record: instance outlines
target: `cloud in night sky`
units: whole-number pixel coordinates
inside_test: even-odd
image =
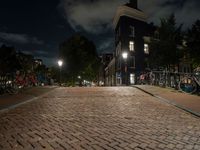
[[[0,25],[0,45],[5,44],[15,46],[17,50],[26,51],[38,57],[41,56],[48,64],[52,64],[58,55],[59,43],[65,40],[76,32],[79,32],[95,43],[98,53],[107,52],[113,52],[115,46],[114,42],[115,38],[112,23],[117,7],[126,3],[130,0],[53,0],[48,2],[44,0],[40,1],[36,0],[26,1],[28,0],[13,1],[12,3],[8,0],[2,2],[0,6],[0,16],[1,20]],[[147,22],[153,22],[159,26],[160,18],[168,16],[172,13],[175,14],[178,24],[183,23],[184,30],[191,26],[197,19],[200,19],[200,0],[138,0],[139,8],[145,12],[149,17]]]
[[[116,9],[119,5],[123,4],[123,0],[98,0],[91,2],[91,0],[83,0],[85,1],[79,0],[75,0],[77,1],[71,0],[62,0],[61,6],[62,5],[64,9],[65,16],[70,25],[77,31],[81,30],[82,29],[88,32],[93,33],[100,33],[104,32],[104,33],[112,27],[112,20],[115,13]]]
[[[39,50],[30,51],[29,49],[29,51],[23,50],[22,52],[26,54],[30,54],[36,56],[49,57],[50,56],[48,52],[47,51]],[[53,56],[52,55],[52,57],[53,57]]]
[[[46,65],[55,66],[57,65],[57,58],[55,54],[53,53],[51,53],[48,51],[37,49],[35,50],[24,50],[20,51],[23,52],[23,53],[32,55],[36,58],[38,58],[42,59],[45,63]]]
[[[112,25],[112,21],[115,13],[118,6],[127,2],[129,0],[124,1],[124,0],[83,0],[85,1],[79,0],[62,0],[61,3],[64,9],[65,16],[70,25],[77,31],[82,29],[88,32],[93,33],[100,33],[105,32],[110,29],[111,29]],[[165,17],[170,15],[171,13],[175,13],[176,18],[178,23],[184,23],[186,27],[190,26],[196,19],[200,18],[200,16],[196,16],[200,13],[199,9],[200,1],[198,0],[146,0],[139,0],[139,6],[149,17],[149,22],[154,22],[158,25],[160,17]]]
[[[198,0],[157,0],[148,0],[144,1],[139,1],[140,3],[140,7],[149,17],[149,19],[147,20],[155,22],[156,24],[160,24],[159,23],[160,18],[168,16],[172,13],[174,13],[176,17],[177,21],[177,23],[181,24],[182,23],[187,27],[191,26],[197,19],[200,19],[200,11],[199,9],[200,5],[200,1]]]
[[[44,44],[44,42],[35,37],[31,37],[25,34],[8,33],[5,32],[0,32],[0,39],[11,42],[19,44],[35,44],[40,45]]]
[[[44,61],[46,65],[55,66],[57,66],[57,57],[56,59],[55,55],[51,54],[48,53],[50,52],[39,50],[32,51],[28,50],[22,50],[21,52],[25,53],[26,54],[32,55],[36,58],[42,59],[43,61],[43,63]]]
[[[128,0],[72,0],[61,0],[60,6],[64,9],[64,15],[67,21],[75,31],[85,31],[96,36],[100,34],[105,34],[109,32],[113,32],[112,23],[117,7],[130,1]],[[160,21],[160,18],[166,17],[173,13],[175,14],[178,25],[183,23],[185,28],[189,27],[195,21],[200,18],[199,14],[200,14],[199,8],[200,4],[200,0],[142,0],[138,0],[139,8],[147,14],[148,18],[148,22],[153,22],[158,25]],[[105,41],[99,41],[97,45],[98,51],[113,51],[114,45],[113,41],[115,37],[109,38],[105,37]]]
[[[112,38],[107,38],[107,39],[100,42],[99,45],[97,45],[99,51],[104,52],[112,51],[113,49],[114,43],[114,39]]]

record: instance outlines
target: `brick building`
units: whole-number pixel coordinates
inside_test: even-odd
[[[115,72],[116,80],[115,84],[118,85],[125,85],[136,84],[137,82],[137,78],[139,77],[140,73],[144,71],[147,66],[146,61],[148,57],[149,51],[148,38],[152,32],[152,25],[148,24],[147,22],[147,18],[146,14],[139,9],[138,8],[138,4],[137,0],[130,0],[130,2],[126,4],[119,7],[118,8],[114,17],[113,24],[115,32],[115,54],[114,56],[116,65]],[[126,53],[127,55],[127,59],[123,59],[122,54]]]

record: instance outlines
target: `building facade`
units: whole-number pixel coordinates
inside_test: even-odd
[[[98,84],[99,86],[103,86],[107,85],[106,82],[106,71],[105,71],[109,64],[113,58],[113,54],[111,53],[105,53],[101,55],[100,56],[101,64],[99,69],[98,78]]]
[[[127,85],[136,84],[139,76],[145,69],[147,67],[146,60],[148,56],[149,52],[148,37],[151,33],[151,27],[152,26],[147,23],[147,16],[140,10],[138,8],[137,0],[130,0],[130,2],[126,4],[119,7],[115,15],[113,23],[115,32],[115,56],[114,54],[116,66],[115,71],[116,81],[116,85]],[[126,57],[123,58],[124,53]]]
[[[105,86],[115,86],[116,84],[115,67],[116,69],[115,63],[116,65],[115,61],[115,58],[113,58],[110,62],[105,69]]]

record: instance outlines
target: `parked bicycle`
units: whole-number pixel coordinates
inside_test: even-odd
[[[13,81],[12,75],[10,74],[6,74],[5,76],[1,76],[0,79],[0,94],[6,94],[4,93],[13,94],[17,93],[17,90],[14,82]]]
[[[147,84],[154,85],[162,87],[169,87],[177,89],[175,90],[180,90],[186,93],[191,93],[200,94],[200,67],[192,73],[171,72],[163,71],[151,71],[144,74],[141,74],[140,78],[138,78],[139,84]]]
[[[17,71],[15,75],[13,74],[8,74],[1,76],[0,77],[0,95],[8,93],[6,94],[15,94],[19,92],[20,90],[28,87],[36,86],[38,84],[37,81],[35,74],[30,72],[26,74],[23,72]]]
[[[200,86],[200,72],[197,72],[193,74],[185,74],[183,78],[180,80],[179,85],[179,89],[184,92],[189,93],[195,93],[199,92]]]

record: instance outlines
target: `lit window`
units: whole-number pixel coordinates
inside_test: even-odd
[[[135,74],[130,74],[130,84],[135,84]]]
[[[149,54],[149,45],[148,44],[144,44],[144,52],[145,54]]]
[[[130,51],[134,51],[134,43],[135,42],[131,41],[129,43],[129,49]]]

